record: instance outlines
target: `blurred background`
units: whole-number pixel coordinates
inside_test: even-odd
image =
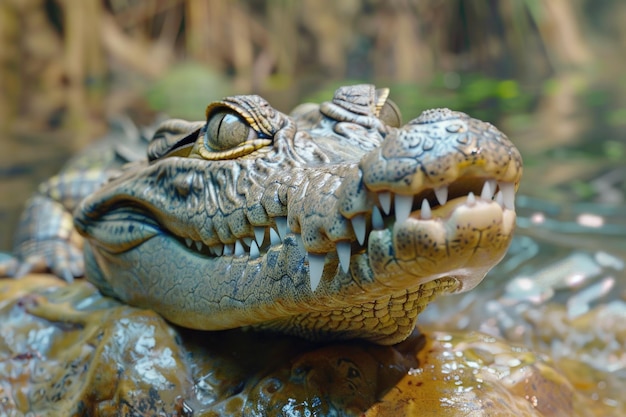
[[[507,133],[522,151],[527,169],[521,192],[550,202],[595,202],[624,205],[626,164],[626,2],[619,0],[259,0],[244,1],[155,0],[0,0],[0,251],[9,249],[15,223],[23,204],[39,182],[53,174],[71,155],[107,132],[109,120],[123,114],[139,124],[148,124],[159,114],[202,120],[206,103],[234,93],[260,93],[284,113],[301,101],[329,100],[336,86],[367,81],[391,88],[393,100],[401,107],[406,122],[430,107],[449,107],[491,122]]]
[[[9,251],[17,220],[28,196],[79,150],[111,131],[111,120],[127,117],[139,126],[151,124],[161,114],[195,120],[203,120],[206,104],[229,94],[258,93],[284,113],[300,102],[328,100],[339,85],[367,82],[391,88],[391,95],[408,121],[429,107],[450,107],[495,124],[511,138],[524,155],[525,171],[517,203],[518,227],[507,256],[476,291],[440,299],[421,316],[421,322],[432,327],[476,329],[549,353],[577,389],[593,401],[597,416],[626,415],[626,357],[624,353],[626,301],[626,0],[93,0],[0,0],[0,251]]]

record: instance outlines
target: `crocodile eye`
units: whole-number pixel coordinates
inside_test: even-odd
[[[212,149],[216,151],[225,151],[236,147],[249,140],[257,139],[257,134],[252,127],[241,118],[237,113],[230,111],[217,111],[209,117],[207,124],[207,128],[205,136],[205,143]]]
[[[388,98],[382,107],[379,112],[379,119],[388,125],[394,127],[400,127],[402,124],[402,118],[401,113],[397,105],[391,100]]]

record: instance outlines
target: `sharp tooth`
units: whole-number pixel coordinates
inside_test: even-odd
[[[234,244],[225,244],[224,246],[223,253],[224,255],[229,256],[233,254],[234,252]]]
[[[235,243],[235,247],[234,252],[235,256],[241,256],[245,253],[244,250],[243,246],[240,240],[237,240]]]
[[[515,196],[515,188],[513,183],[502,182],[498,184],[503,196],[504,207],[511,210],[514,210]]]
[[[436,188],[434,192],[439,203],[439,204],[443,206],[447,202],[448,194],[448,187],[446,186],[442,186],[444,187]]]
[[[392,196],[391,192],[385,191],[386,192],[382,192],[378,193],[378,197],[383,211],[387,216],[390,213]]]
[[[351,250],[351,242],[342,241],[337,243],[336,248],[341,266],[343,271],[346,273],[348,272],[350,264]]]
[[[203,246],[203,243],[199,241],[195,241],[195,246],[198,251],[201,251]]]
[[[259,257],[260,253],[259,248],[256,242],[257,241],[253,241],[250,246],[250,259],[255,259]]]
[[[187,247],[191,248],[193,241],[193,240],[189,238],[185,238],[185,242],[187,246]]]
[[[285,217],[276,217],[275,220],[276,225],[279,236],[280,236],[281,240],[284,240],[286,235],[287,235],[287,218]]]
[[[259,226],[255,226],[254,228],[254,232],[256,243],[260,246],[262,245],[264,240],[265,234],[265,227]]]
[[[469,193],[466,200],[466,205],[470,207],[474,206],[476,204],[476,200],[475,196],[473,192],[469,192]]]
[[[497,192],[495,196],[495,201],[502,207],[504,207],[503,198],[503,194],[501,190]]]
[[[421,213],[420,215],[423,220],[429,220],[432,218],[432,214],[431,209],[429,202],[425,197],[422,202],[421,209]]]
[[[216,256],[221,256],[223,253],[224,249],[224,245],[219,244],[217,245],[211,247],[211,248]]]
[[[351,219],[352,226],[356,237],[360,245],[363,245],[365,237],[366,231],[365,217],[361,213]]]
[[[407,220],[411,212],[412,208],[413,200],[413,196],[407,196],[398,194],[395,198],[395,214],[397,223],[402,223]]]
[[[372,225],[373,229],[378,230],[383,229],[384,227],[384,223],[382,215],[380,211],[377,206],[374,206],[372,210]]]
[[[492,185],[491,181],[485,181],[481,193],[480,198],[486,200],[491,200],[495,191],[493,187],[492,189]]]
[[[275,232],[274,228],[270,228],[270,245],[273,246],[278,245],[282,243],[282,241],[280,237],[276,231]]]
[[[308,255],[309,262],[310,282],[311,287],[311,291],[314,292],[320,283],[324,268],[325,259],[325,255],[311,254],[310,252]]]

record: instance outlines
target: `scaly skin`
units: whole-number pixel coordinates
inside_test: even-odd
[[[367,85],[339,88],[332,102],[297,109],[291,118],[277,111],[259,96],[235,96],[208,106],[206,122],[166,121],[149,144],[148,161],[123,168],[112,180],[82,201],[74,214],[75,228],[85,239],[86,276],[104,292],[133,305],[152,308],[172,322],[190,328],[213,330],[250,326],[273,329],[314,339],[364,338],[380,344],[395,344],[410,335],[420,310],[437,294],[472,289],[503,256],[510,242],[515,222],[513,197],[522,173],[521,155],[506,137],[491,125],[447,109],[427,111],[402,127],[386,91]]]
[[[113,120],[111,132],[100,141],[72,158],[59,173],[40,185],[36,193],[29,201],[21,217],[14,243],[15,258],[0,263],[0,275],[21,276],[29,272],[43,272],[50,271],[67,281],[84,274],[82,239],[76,232],[73,226],[73,212],[83,198],[94,192],[126,163],[145,159],[145,148],[153,132],[148,131],[138,131],[132,122],[126,119]]]

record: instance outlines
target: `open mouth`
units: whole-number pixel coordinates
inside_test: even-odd
[[[286,216],[274,217],[273,225],[253,225],[251,235],[228,242],[207,242],[193,239],[175,232],[165,224],[157,220],[151,208],[142,204],[119,201],[98,222],[100,227],[89,227],[89,234],[96,238],[100,246],[114,253],[120,253],[137,246],[155,236],[165,234],[178,241],[182,249],[205,258],[246,257],[248,262],[261,262],[268,252],[298,249],[310,276],[311,290],[315,290],[320,282],[325,270],[333,275],[342,272],[348,275],[352,256],[366,252],[372,236],[376,235],[377,246],[382,232],[386,237],[389,247],[386,252],[395,255],[397,244],[416,245],[417,238],[411,236],[426,229],[431,233],[442,233],[458,220],[459,213],[463,213],[464,222],[477,229],[488,223],[501,222],[505,211],[514,211],[515,195],[515,184],[486,177],[472,177],[466,176],[438,189],[425,189],[413,195],[394,194],[388,191],[370,192],[371,210],[344,220],[350,223],[355,238],[335,242],[334,250],[323,253],[308,252],[303,243],[301,234],[290,230]],[[451,241],[455,239],[454,231],[446,237]],[[438,269],[444,270],[446,265],[439,265]],[[337,261],[341,271],[336,269]],[[409,237],[405,239],[399,233]],[[336,265],[330,270],[330,264]]]
[[[436,189],[428,189],[414,195],[402,195],[384,191],[375,193],[379,201],[379,205],[374,205],[371,212],[359,214],[350,219],[357,243],[361,246],[366,246],[368,231],[384,229],[405,221],[410,217],[423,220],[445,219],[456,205],[450,203],[460,197],[465,197],[465,204],[471,208],[477,201],[489,202],[496,201],[503,209],[514,210],[515,184],[508,182],[498,182],[494,179],[472,178],[464,178],[456,181],[449,185]],[[281,244],[287,235],[293,233],[289,229],[286,217],[276,217],[274,226],[254,226],[254,235],[242,238],[229,243],[209,244],[187,238],[175,237],[189,249],[206,256],[249,256],[252,260],[266,253],[269,248]],[[344,252],[352,246],[350,242],[338,242],[337,248],[338,252]],[[340,259],[345,259],[350,257],[340,254]]]
[[[477,200],[486,201],[496,201],[504,209],[514,210],[515,184],[508,182],[498,182],[494,179],[474,178],[462,178],[449,185],[434,189],[427,189],[414,195],[393,194],[385,191],[377,193],[380,205],[373,208],[371,214],[371,228],[377,231],[394,223],[402,223],[410,217],[418,218],[422,220],[445,219],[454,206],[450,202],[460,197],[465,197],[467,206],[473,206]],[[365,219],[361,214],[351,220],[359,243],[364,244],[367,230]]]
[[[349,269],[351,256],[365,251],[368,246],[368,240],[370,232],[388,229],[392,233],[396,225],[400,225],[410,218],[414,221],[433,221],[444,222],[460,205],[469,208],[486,203],[497,203],[501,211],[514,210],[515,186],[512,182],[503,182],[488,178],[461,178],[446,186],[435,189],[426,189],[414,195],[404,195],[383,191],[374,193],[378,199],[377,204],[373,204],[370,212],[358,214],[350,219],[356,240],[336,242],[335,249],[342,270],[347,273]],[[290,231],[286,217],[275,217],[273,226],[253,226],[253,234],[227,243],[210,244],[188,238],[173,235],[186,249],[206,257],[221,257],[225,256],[248,257],[250,261],[260,260],[271,249],[277,249],[289,237],[296,242],[302,253],[308,260],[312,289],[315,289],[323,273],[327,257],[330,253],[317,253],[307,252],[303,244],[300,234]]]

